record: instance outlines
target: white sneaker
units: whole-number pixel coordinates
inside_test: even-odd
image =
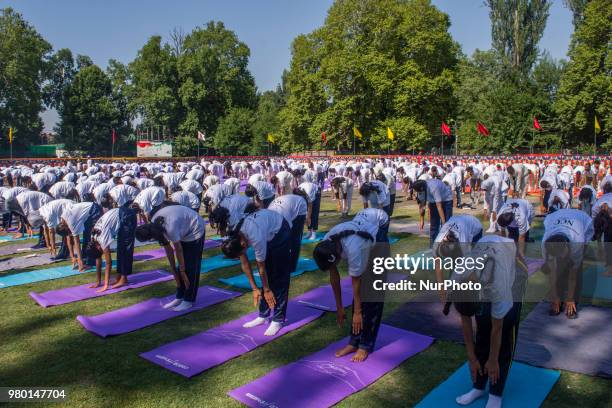
[[[173,308],[179,305],[182,301],[182,299],[174,299],[174,300],[164,305],[163,306],[164,309],[168,309]]]
[[[250,328],[255,327],[261,325],[265,323],[266,319],[261,317],[257,317],[257,318],[243,324],[243,327],[246,328]]]
[[[192,309],[193,304],[192,302],[184,301],[182,301],[179,305],[172,309],[177,312],[178,312],[190,309],[191,307]]]
[[[266,336],[273,336],[277,334],[279,332],[283,325],[282,323],[272,321],[264,334]]]
[[[317,236],[317,235],[315,231],[312,231],[309,236],[309,240],[316,240]]]

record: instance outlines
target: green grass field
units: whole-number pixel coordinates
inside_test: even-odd
[[[128,334],[102,339],[84,330],[75,319],[78,314],[93,315],[123,307],[157,296],[173,294],[173,281],[100,298],[44,309],[35,304],[27,294],[31,291],[41,292],[86,283],[93,279],[93,273],[0,290],[0,386],[43,386],[66,387],[68,394],[67,407],[199,407],[240,406],[238,402],[227,396],[227,392],[260,377],[273,369],[312,353],[347,335],[349,326],[341,329],[336,326],[334,314],[327,313],[321,318],[268,344],[190,379],[172,373],[142,359],[138,354],[216,326],[239,317],[253,310],[250,294]],[[367,407],[412,407],[465,361],[464,346],[437,340],[430,348],[408,360],[367,388],[341,402],[340,406]],[[610,406],[610,380],[567,372],[563,373],[545,402],[545,407]],[[328,275],[316,270],[293,279],[291,285],[291,297],[328,282]],[[326,194],[322,207],[320,231],[325,231],[340,221],[330,198]],[[393,250],[407,252],[428,245],[425,238],[404,234]],[[239,267],[232,267],[202,275],[201,284],[223,286],[216,280],[238,274]],[[416,221],[415,203],[397,202],[394,220]],[[166,268],[166,260],[135,263],[135,271]],[[390,314],[400,303],[387,303],[384,315]],[[310,256],[313,245],[303,247],[303,256]],[[354,199],[352,214],[361,209],[361,204]],[[205,256],[216,255],[219,249],[206,250]],[[524,316],[534,304],[525,304]]]

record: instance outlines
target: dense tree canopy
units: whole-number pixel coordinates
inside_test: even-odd
[[[8,148],[8,130],[12,127],[14,146],[17,150],[38,142],[42,124],[39,115],[43,109],[43,87],[44,81],[47,77],[52,48],[22,16],[11,9],[7,8],[0,11],[0,135],[2,135],[2,148]]]

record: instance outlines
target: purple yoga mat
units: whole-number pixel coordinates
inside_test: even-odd
[[[166,257],[165,249],[161,247],[157,248],[140,252],[134,253],[134,261],[152,260]],[[208,249],[216,248],[222,245],[222,240],[205,240],[204,247],[205,250]]]
[[[333,312],[337,311],[335,299],[331,285],[329,284],[314,289],[304,293],[292,299],[302,305],[325,311]],[[343,307],[347,307],[351,304],[353,299],[352,295],[351,278],[345,278],[341,280],[342,299]]]
[[[172,280],[173,276],[165,271],[159,270],[138,273],[129,276],[129,284],[120,288],[112,289],[99,293],[96,291],[100,288],[89,288],[91,282],[83,285],[48,291],[42,293],[30,292],[30,296],[42,307],[47,307],[60,305],[108,295],[131,289],[147,286],[158,283]]]
[[[77,316],[77,320],[87,330],[101,337],[118,335],[138,330],[178,316],[184,315],[242,295],[242,293],[208,286],[200,286],[198,290],[198,298],[191,309],[178,312],[162,308],[176,297],[170,296],[163,298],[153,298],[130,306],[94,316]]]
[[[433,343],[433,338],[391,327],[383,324],[380,329],[375,350],[365,362],[357,363],[350,361],[351,355],[340,358],[335,357],[334,353],[348,343],[348,337],[336,342],[320,351],[288,365],[274,369],[266,375],[250,383],[230,391],[228,395],[250,407],[288,407],[295,408],[328,407],[365,388],[395,368],[405,360],[428,348]]]
[[[528,275],[530,276],[539,270],[544,265],[545,261],[542,259],[530,258],[526,258],[526,261],[528,269]]]
[[[143,353],[140,356],[151,362],[176,373],[189,378],[241,355],[303,326],[320,317],[324,312],[303,306],[293,301],[289,301],[287,312],[287,320],[284,326],[276,336],[265,336],[264,333],[267,328],[267,324],[252,328],[242,328],[243,324],[257,317],[257,312],[248,314],[238,319],[195,335],[160,347],[151,351]]]

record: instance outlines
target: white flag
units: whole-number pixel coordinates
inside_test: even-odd
[[[203,141],[207,140],[206,139],[205,133],[198,131],[198,132],[197,136],[199,140]]]

